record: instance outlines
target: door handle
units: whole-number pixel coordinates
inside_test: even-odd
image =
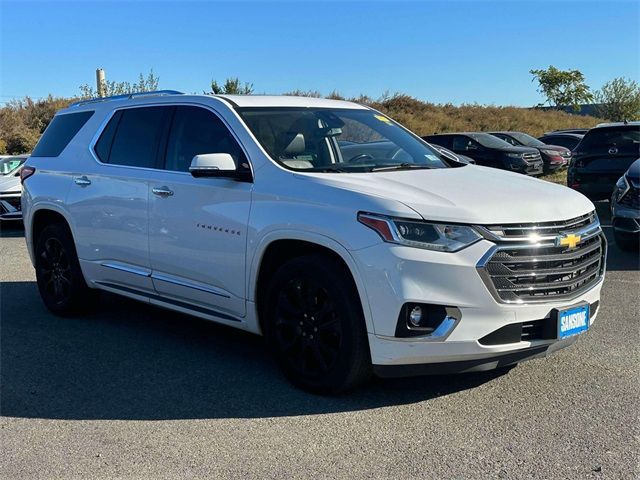
[[[83,186],[83,187],[91,185],[91,180],[88,179],[87,176],[83,176],[77,177],[74,178],[74,182],[76,185]]]
[[[175,193],[167,187],[165,186],[161,186],[163,187],[156,187],[152,188],[152,193],[158,196],[163,197],[167,197],[171,196]]]

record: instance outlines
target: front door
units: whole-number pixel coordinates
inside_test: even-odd
[[[150,186],[150,207],[149,244],[153,283],[157,292],[164,298],[176,303],[222,316],[240,317],[245,315],[245,259],[248,221],[253,184],[225,178],[193,178],[188,171],[192,159],[196,154],[227,153],[232,155],[238,168],[248,168],[247,160],[238,142],[222,120],[211,109],[195,106],[176,106],[166,145],[164,169],[157,174]]]

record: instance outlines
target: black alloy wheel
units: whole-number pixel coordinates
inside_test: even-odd
[[[352,277],[346,266],[333,257],[321,254],[310,254],[290,260],[280,267],[269,283],[265,302],[263,326],[265,335],[283,372],[295,385],[315,393],[338,393],[353,388],[367,379],[371,373],[371,361],[364,318],[359,296]]]
[[[291,363],[296,371],[305,376],[312,376],[328,372],[335,364],[338,359],[342,341],[342,328],[338,313],[327,291],[309,278],[296,278],[289,281],[280,292],[277,300],[275,326],[275,335],[279,350],[283,352]]]
[[[37,284],[42,299],[46,306],[52,313],[62,316],[69,316],[83,313],[95,305],[98,299],[98,290],[92,289],[87,286],[82,273],[71,233],[66,225],[55,223],[44,228],[35,241],[35,264]]]
[[[51,237],[46,239],[44,243],[44,247],[40,253],[40,270],[43,280],[43,289],[45,294],[54,304],[59,306],[68,302],[71,294],[71,267],[68,256],[58,238]]]

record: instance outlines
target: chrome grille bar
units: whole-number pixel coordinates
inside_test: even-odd
[[[570,300],[596,285],[604,274],[606,250],[606,241],[594,211],[586,215],[560,222],[547,222],[540,224],[526,224],[479,227],[485,237],[497,244],[482,258],[477,267],[481,277],[496,300],[502,303],[532,303],[546,301]],[[529,236],[510,236],[507,231],[535,231],[539,228],[545,228],[545,238],[535,237],[538,241],[533,242]],[[570,234],[580,237],[580,242],[573,248],[557,244],[556,239]],[[548,235],[548,230],[555,231],[555,235]]]

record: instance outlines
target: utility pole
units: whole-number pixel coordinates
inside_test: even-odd
[[[105,89],[106,84],[105,77],[105,73],[103,69],[102,68],[98,68],[97,70],[96,68],[96,75],[97,93],[99,97],[105,97],[106,94]]]

